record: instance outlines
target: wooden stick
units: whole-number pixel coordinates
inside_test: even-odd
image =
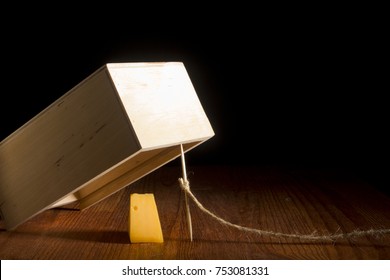
[[[193,241],[192,226],[191,216],[190,211],[188,197],[187,192],[185,192],[185,197],[186,213],[188,228],[190,234],[190,238],[191,242]],[[186,171],[185,159],[184,155],[183,146],[184,145],[180,144],[181,152],[181,159],[182,169],[184,184],[187,184],[188,188],[189,188]]]

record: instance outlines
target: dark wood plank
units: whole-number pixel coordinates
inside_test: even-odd
[[[282,238],[272,238],[244,232],[222,225],[191,204],[194,241],[189,242],[184,207],[184,195],[180,189],[177,180],[181,173],[180,168],[172,165],[163,167],[99,203],[83,211],[77,211],[77,203],[64,208],[48,210],[38,215],[12,231],[5,231],[2,223],[0,234],[0,259],[390,259],[390,235],[375,237],[360,237],[349,240],[338,240],[334,242],[311,242]],[[244,226],[279,232],[309,234],[315,231],[319,233],[349,232],[355,230],[390,228],[390,197],[370,184],[351,175],[328,171],[298,170],[275,168],[216,166],[194,167],[188,166],[188,173],[192,191],[203,205],[226,220]],[[155,196],[160,216],[165,241],[161,244],[130,244],[127,229],[129,195],[134,192],[143,193],[152,192]]]

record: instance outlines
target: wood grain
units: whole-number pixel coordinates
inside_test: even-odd
[[[339,240],[334,243],[313,243],[294,240],[269,238],[246,233],[219,224],[191,204],[194,242],[190,242],[185,214],[184,195],[179,188],[177,179],[182,175],[180,166],[171,165],[162,167],[106,199],[83,211],[76,210],[77,203],[64,208],[47,210],[9,232],[4,230],[4,224],[1,224],[0,239],[0,259],[390,259],[390,236],[362,237],[351,240]],[[197,167],[187,166],[191,189],[203,205],[228,221],[245,226],[289,233],[333,233],[337,231],[352,231],[356,229],[390,228],[390,197],[370,184],[354,176],[338,172],[271,168],[215,166]],[[165,242],[161,244],[130,244],[127,229],[129,194],[134,193],[154,193],[160,217]]]

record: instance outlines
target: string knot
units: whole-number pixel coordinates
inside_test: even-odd
[[[178,179],[181,187],[186,193],[188,193],[190,189],[189,182],[188,180],[184,180],[183,178],[180,178]]]

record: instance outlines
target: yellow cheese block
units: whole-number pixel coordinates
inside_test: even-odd
[[[163,241],[163,236],[157,208],[153,194],[149,193],[145,194],[139,194],[135,193],[130,195],[130,202],[129,225],[129,230],[130,242],[135,243],[149,242],[162,243]]]

